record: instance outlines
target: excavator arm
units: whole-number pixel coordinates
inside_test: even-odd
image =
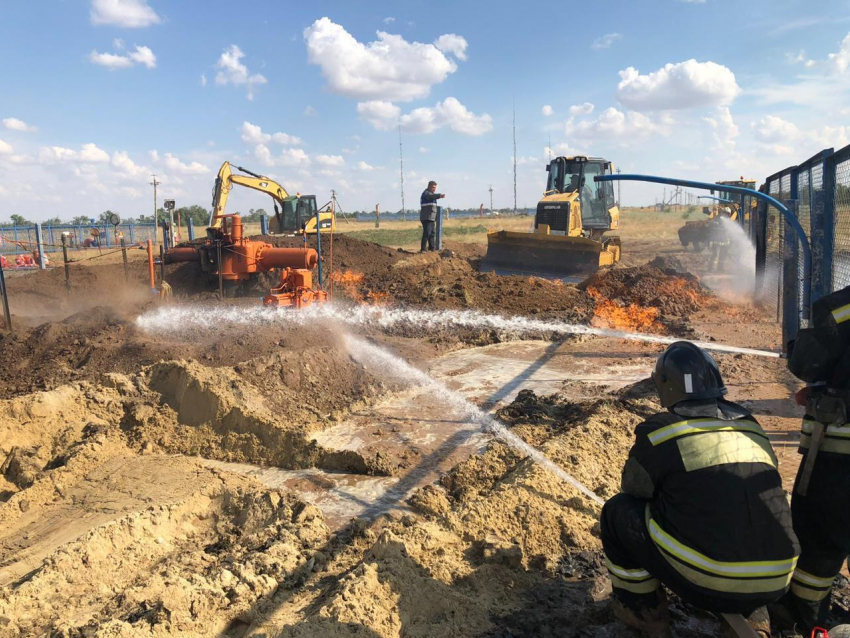
[[[226,203],[233,185],[238,185],[253,189],[270,195],[275,201],[275,213],[280,224],[280,216],[283,209],[284,201],[290,196],[281,185],[270,179],[251,172],[241,167],[235,167],[248,175],[233,174],[230,162],[224,162],[220,169],[214,185],[211,217],[209,227],[216,229],[220,228],[223,221],[220,216],[225,214]]]

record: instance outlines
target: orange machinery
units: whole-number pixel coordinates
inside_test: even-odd
[[[222,226],[207,228],[207,241],[199,246],[181,246],[168,250],[165,254],[165,263],[190,262],[199,262],[202,270],[227,282],[233,287],[261,273],[269,272],[276,268],[282,269],[280,286],[271,290],[268,296],[263,299],[265,305],[302,307],[314,302],[323,302],[327,300],[327,292],[313,289],[311,269],[318,263],[318,255],[315,249],[301,248],[279,248],[262,241],[257,241],[244,237],[241,217],[237,214],[227,214],[214,217],[223,220]]]

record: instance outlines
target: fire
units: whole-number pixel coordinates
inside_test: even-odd
[[[592,325],[599,327],[633,332],[654,333],[664,333],[664,326],[658,321],[660,310],[654,307],[645,307],[632,303],[620,305],[613,301],[604,297],[597,289],[591,287],[586,290],[596,303]]]
[[[685,299],[696,305],[702,305],[708,300],[696,288],[691,282],[680,277],[676,277],[658,282],[658,286],[659,296],[672,296]]]
[[[333,272],[332,279],[335,285],[339,285],[343,290],[346,296],[357,303],[373,305],[383,305],[389,300],[389,293],[374,291],[370,290],[364,286],[364,275],[361,273],[347,270],[342,272]]]

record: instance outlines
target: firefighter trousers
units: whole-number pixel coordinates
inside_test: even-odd
[[[658,604],[660,584],[663,584],[687,603],[711,612],[741,614],[746,617],[759,607],[775,601],[778,595],[715,592],[696,585],[677,572],[651,538],[646,522],[646,509],[647,501],[622,493],[606,502],[601,515],[601,538],[614,596],[625,606],[637,613]]]

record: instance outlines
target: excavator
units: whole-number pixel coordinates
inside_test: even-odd
[[[532,232],[497,231],[488,234],[488,249],[481,266],[482,271],[503,274],[518,274],[560,279],[580,274],[589,274],[604,266],[612,265],[620,260],[621,244],[618,236],[605,236],[606,232],[618,228],[620,215],[611,182],[594,182],[594,176],[612,174],[613,163],[602,158],[581,156],[565,157],[554,158],[547,166],[548,180],[543,197],[538,203]]]
[[[223,222],[227,200],[234,185],[244,186],[270,195],[273,201],[274,215],[269,222],[269,232],[273,234],[293,233],[308,234],[316,234],[317,212],[316,199],[314,195],[300,195],[290,196],[283,186],[265,176],[260,175],[238,166],[234,167],[245,174],[232,173],[231,163],[225,161],[220,168],[213,191],[212,211],[210,216],[209,227],[218,230]],[[335,214],[331,203],[318,212],[319,230],[324,231],[335,231]]]

